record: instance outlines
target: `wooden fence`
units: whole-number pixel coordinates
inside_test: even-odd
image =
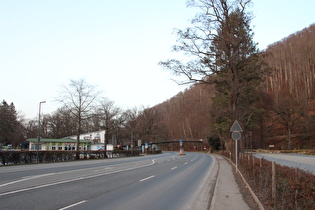
[[[297,168],[289,167],[280,165],[262,158],[257,158],[250,154],[243,154],[239,156],[238,163],[238,170],[242,173],[246,180],[266,209],[314,209],[315,203],[315,176],[313,173]],[[230,158],[229,154],[225,153],[226,157]]]

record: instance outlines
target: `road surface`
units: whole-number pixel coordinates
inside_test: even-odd
[[[185,155],[179,155],[176,153],[166,153],[161,155],[157,155],[138,157],[116,159],[94,160],[46,164],[23,165],[19,166],[0,167],[0,209],[43,209],[47,210],[52,209],[150,209],[206,209],[209,207],[210,191],[211,170],[213,165],[213,160],[211,156],[205,154],[195,153],[188,153]]]
[[[278,164],[282,165],[301,169],[309,172],[315,174],[315,156],[310,155],[290,154],[283,154],[265,153],[258,153],[253,155],[258,158],[263,158],[270,161],[273,161]]]

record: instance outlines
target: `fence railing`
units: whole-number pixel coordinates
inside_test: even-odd
[[[77,159],[76,157],[77,153],[76,151],[39,151],[37,160],[37,151],[0,151],[0,165],[10,165],[21,164],[38,163],[36,162],[45,163],[54,162],[73,161]],[[79,151],[79,159],[96,159],[113,158],[117,158],[135,156],[139,156],[142,152],[138,150],[119,150],[115,151]],[[162,151],[147,151],[147,154],[160,154]]]
[[[245,178],[256,195],[263,204],[266,209],[314,209],[315,203],[315,175],[311,173],[298,168],[289,167],[280,165],[262,158],[257,158],[250,154],[245,154],[239,155],[238,164],[238,168]],[[224,154],[229,158],[230,154]]]

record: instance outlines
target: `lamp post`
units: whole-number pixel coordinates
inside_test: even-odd
[[[38,130],[37,145],[37,163],[39,163],[39,150],[40,136],[40,120],[41,106],[42,103],[46,103],[46,101],[41,101],[39,104],[39,111],[38,126]]]

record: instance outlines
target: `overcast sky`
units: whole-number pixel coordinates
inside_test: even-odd
[[[55,102],[60,86],[69,84],[70,79],[77,80],[82,78],[102,91],[102,96],[109,98],[118,106],[124,109],[131,108],[135,106],[152,106],[172,97],[186,88],[172,81],[173,76],[157,64],[159,61],[174,57],[171,52],[171,48],[176,42],[177,37],[173,32],[174,28],[183,29],[190,26],[190,21],[198,10],[186,7],[186,0],[117,0],[113,1],[105,0],[0,0],[0,71],[1,75],[0,88],[0,101],[5,100],[9,103],[13,102],[17,110],[29,118],[35,118],[38,114],[38,105],[40,101],[47,100],[42,109],[44,114],[52,113],[62,105]],[[251,9],[255,17],[252,23],[255,35],[254,40],[259,43],[259,48],[264,49],[269,45],[289,35],[306,27],[315,22],[314,10],[315,6],[315,0],[254,0]]]

